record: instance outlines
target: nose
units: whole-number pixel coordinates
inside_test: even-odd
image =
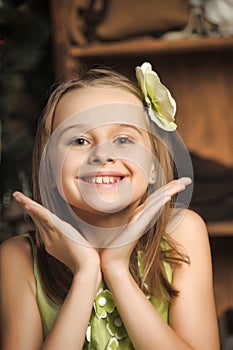
[[[109,144],[104,144],[106,145],[100,145],[96,147],[95,148],[91,153],[89,157],[89,163],[91,164],[98,165],[108,163],[113,163],[115,160],[115,158],[110,148],[111,148]]]

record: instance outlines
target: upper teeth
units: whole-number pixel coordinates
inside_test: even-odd
[[[119,176],[115,177],[116,176],[97,176],[95,177],[85,177],[82,179],[86,182],[92,183],[95,184],[110,184],[117,183],[123,178]]]

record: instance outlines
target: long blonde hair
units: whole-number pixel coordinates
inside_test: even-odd
[[[135,280],[143,291],[146,283],[149,292],[164,301],[176,296],[178,293],[169,281],[164,266],[164,262],[167,261],[172,265],[182,262],[188,262],[188,258],[180,252],[175,242],[166,234],[165,230],[170,216],[171,208],[171,204],[166,204],[157,222],[139,240],[131,256],[130,265],[130,270]],[[46,107],[38,123],[38,127],[35,142],[33,157],[33,191],[34,199],[41,204],[41,200],[38,177],[41,158],[44,148],[51,134],[56,108],[62,96],[73,90],[82,88],[88,86],[106,86],[123,89],[136,96],[144,104],[143,96],[139,88],[135,85],[125,76],[107,68],[96,68],[81,72],[77,78],[59,85],[53,92],[50,97]],[[49,298],[54,302],[59,304],[63,302],[70,287],[72,279],[71,272],[59,261],[47,253],[39,234],[38,230],[36,230],[35,237],[37,244],[38,265],[44,289]],[[172,160],[169,152],[163,142],[158,138],[150,136],[153,148],[164,175],[167,182],[171,181],[174,177]],[[141,277],[138,270],[138,251],[143,252],[144,269]],[[161,243],[163,239],[166,243],[166,250]],[[160,186],[160,180],[158,177],[156,185]]]

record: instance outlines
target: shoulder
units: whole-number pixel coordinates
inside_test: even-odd
[[[34,280],[33,267],[33,262],[31,245],[29,239],[23,236],[17,236],[8,239],[1,243],[0,248],[1,270],[3,274],[6,273],[23,277],[27,279],[33,287],[33,290],[35,284]]]
[[[172,221],[169,226],[169,228],[168,232],[173,238],[179,242],[180,240],[183,241],[183,240],[187,241],[195,239],[195,240],[204,239],[209,236],[208,235],[207,228],[205,223],[203,219],[198,214],[191,210],[185,210],[179,212]]]
[[[209,290],[209,296],[212,292],[212,263],[210,246],[208,232],[204,220],[196,213],[190,210],[186,210],[182,215],[175,228],[170,234],[176,243],[180,252],[188,257],[190,262],[189,264],[183,263],[177,266],[176,267],[174,273],[174,284],[177,290],[184,290],[188,289],[187,293],[194,294],[190,290],[191,286],[193,291],[199,286],[202,291],[203,287]]]
[[[1,268],[0,301],[1,309],[2,331],[3,336],[2,339],[4,349],[38,349],[42,342],[42,325],[37,302],[36,284],[34,276],[32,252],[29,240],[25,237],[21,236],[17,236],[6,240],[2,243],[0,248]]]
[[[2,255],[7,259],[13,256],[11,254],[17,258],[26,259],[24,260],[32,261],[31,247],[30,242],[26,237],[22,236],[16,236],[3,241],[0,247],[1,253],[1,257]]]
[[[189,256],[190,260],[195,259],[200,259],[203,255],[203,260],[207,259],[210,260],[210,251],[209,238],[207,228],[205,223],[203,219],[196,213],[190,210],[185,210],[184,212],[180,212],[174,223],[171,227],[170,234],[175,241],[179,245],[184,249],[184,253]]]
[[[189,257],[189,264],[183,263],[176,265],[174,269],[173,282],[175,289],[179,291],[179,295],[171,302],[170,313],[170,323],[175,331],[176,331],[185,339],[196,348],[211,349],[218,349],[218,331],[217,327],[215,305],[213,287],[213,280],[211,256],[208,233],[204,220],[197,214],[190,210],[183,212],[180,218],[176,223],[173,230],[170,234],[177,244],[182,253]],[[189,315],[189,322],[187,322],[187,315]],[[198,339],[196,336],[198,333]]]

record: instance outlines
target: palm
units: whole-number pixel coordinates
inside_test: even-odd
[[[104,249],[101,255],[101,266],[107,267],[108,266],[115,266],[119,264],[123,264],[124,266],[128,266],[130,256],[133,250],[139,239],[147,229],[151,221],[156,222],[159,216],[164,205],[170,200],[172,196],[181,191],[191,182],[190,179],[185,178],[180,180],[175,180],[167,184],[159,189],[149,196],[145,202],[137,208],[135,212],[130,219],[128,224],[125,227],[120,233],[117,238],[112,241],[108,247]]]
[[[20,203],[29,214],[37,227],[47,252],[70,268],[73,273],[79,270],[90,268],[94,265],[99,265],[99,254],[79,232],[75,228],[52,213],[41,205],[27,197],[20,192],[16,192],[14,195],[15,199]]]

